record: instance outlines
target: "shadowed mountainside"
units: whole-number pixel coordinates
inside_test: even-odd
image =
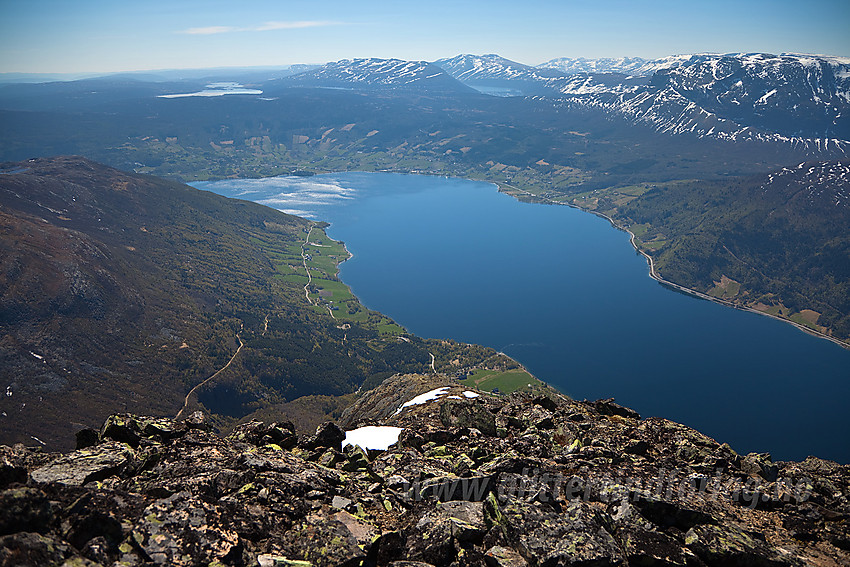
[[[4,165],[0,180],[0,382],[6,390],[0,401],[0,442],[39,441],[53,447],[68,448],[64,430],[98,423],[115,411],[174,416],[184,406],[184,397],[198,384],[204,385],[186,399],[189,410],[204,406],[222,427],[260,409],[317,394],[325,395],[324,413],[335,412],[341,395],[352,392],[368,380],[374,385],[395,372],[428,372],[433,351],[438,368],[451,366],[448,361],[463,360],[463,366],[516,364],[488,348],[399,337],[407,333],[384,316],[364,308],[336,278],[336,265],[347,257],[343,247],[324,236],[321,225],[253,203],[228,199],[166,180],[118,171],[80,158],[62,157]],[[335,319],[328,299],[345,296],[334,304],[344,308]],[[242,343],[245,347],[224,371],[217,375]]]

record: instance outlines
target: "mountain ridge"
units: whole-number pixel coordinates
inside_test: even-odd
[[[559,57],[547,61],[536,66],[537,68],[557,70],[567,74],[612,73],[641,76],[652,74],[646,69],[647,65],[660,60],[650,60],[638,57],[605,58]]]
[[[471,85],[482,76],[492,80],[497,77],[505,89],[514,81],[517,94],[567,98],[572,103],[600,109],[650,124],[664,132],[718,137],[734,140],[740,137],[765,137],[778,142],[818,144],[814,140],[826,140],[826,145],[832,142],[842,154],[847,154],[850,129],[850,58],[796,54],[739,53],[735,54],[704,54],[675,56],[652,61],[640,60],[643,67],[608,64],[597,66],[584,63],[581,72],[570,67],[561,77],[556,75],[543,76],[536,69],[525,66],[515,68],[492,56],[479,57],[466,55],[439,61],[458,79]],[[558,72],[559,68],[554,64],[541,69]],[[648,77],[649,83],[642,83],[637,77]]]
[[[290,86],[329,88],[344,88],[375,89],[386,88],[406,90],[417,90],[433,93],[470,93],[474,91],[450,77],[440,68],[425,61],[406,61],[397,59],[360,58],[342,60],[325,64],[321,67],[279,79],[270,83],[273,87]]]

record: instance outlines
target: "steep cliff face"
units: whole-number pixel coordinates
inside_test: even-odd
[[[85,430],[76,436],[80,449],[70,454],[46,454],[20,446],[0,448],[0,565],[317,565],[500,565],[846,565],[850,559],[848,466],[811,458],[801,463],[772,463],[768,455],[742,455],[687,427],[657,418],[641,420],[635,412],[609,401],[573,402],[557,394],[496,396],[466,388],[449,378],[396,376],[362,398],[343,418],[348,434],[332,423],[321,425],[314,436],[298,438],[291,424],[248,422],[224,438],[210,432],[199,413],[183,421],[113,415],[99,431]],[[356,437],[365,449],[343,443]]]

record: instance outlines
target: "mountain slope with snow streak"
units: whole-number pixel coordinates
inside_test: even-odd
[[[396,59],[370,59],[349,59],[328,63],[316,69],[279,80],[279,85],[285,87],[299,86],[308,87],[349,89],[367,89],[382,88],[460,93],[473,91],[450,76],[442,68],[424,61],[407,61]]]

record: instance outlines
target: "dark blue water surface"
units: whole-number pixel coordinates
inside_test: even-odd
[[[808,454],[850,463],[850,429],[847,416],[850,397],[850,351],[781,322],[675,292],[650,279],[646,261],[632,249],[627,234],[613,228],[606,220],[568,207],[521,203],[483,182],[414,175],[349,173],[300,178],[275,178],[198,183],[194,186],[228,196],[252,200],[283,210],[330,222],[329,236],[344,241],[355,257],[342,265],[340,276],[366,306],[389,315],[416,335],[484,344],[509,354],[536,375],[576,399],[612,397],[646,416],[661,416],[692,426],[741,452],[770,451],[775,459],[804,459]]]

